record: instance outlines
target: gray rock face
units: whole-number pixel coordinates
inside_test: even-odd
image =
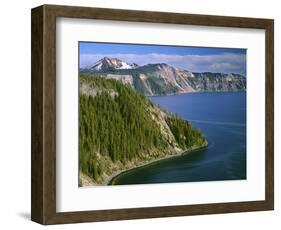
[[[204,92],[241,91],[246,90],[246,77],[242,75],[238,74],[213,73],[209,72],[197,73],[173,67],[164,63],[154,64],[150,64],[142,66],[138,66],[135,64],[128,64],[118,59],[111,59],[106,58],[101,59],[107,63],[111,63],[109,68],[106,64],[101,65],[99,61],[91,68],[80,70],[81,73],[86,73],[95,76],[99,75],[107,78],[119,80],[124,84],[128,84],[145,96],[162,95],[176,94],[192,92]],[[115,67],[111,65],[113,63]]]
[[[212,73],[206,72],[208,73],[193,73],[195,77],[194,78],[190,78],[189,81],[191,85],[195,90],[196,91],[237,91],[246,90],[246,77],[238,74],[234,74]]]

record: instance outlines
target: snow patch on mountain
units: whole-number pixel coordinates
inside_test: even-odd
[[[110,71],[122,69],[133,69],[138,67],[138,65],[134,63],[131,64],[123,61],[119,59],[115,58],[111,58],[105,57],[98,61],[92,66],[89,68],[93,71],[101,72],[106,71]]]

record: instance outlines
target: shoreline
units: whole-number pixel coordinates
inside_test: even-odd
[[[132,170],[150,165],[156,163],[160,161],[165,160],[172,158],[184,156],[197,151],[205,149],[208,147],[208,141],[207,144],[203,146],[193,148],[188,150],[180,151],[180,152],[175,154],[169,155],[156,159],[152,160],[142,164],[123,170],[121,170],[117,172],[108,178],[109,179],[102,184],[100,185],[115,185],[114,182],[114,180],[118,177],[123,174],[125,174]]]
[[[128,173],[130,171],[138,168],[145,167],[152,164],[156,163],[160,161],[165,160],[172,158],[184,156],[194,152],[208,148],[209,144],[208,141],[205,145],[198,147],[194,147],[194,148],[182,151],[156,159],[151,160],[143,163],[142,164],[125,169],[116,171],[117,172],[113,174],[106,179],[103,183],[99,184],[95,183],[93,180],[93,179],[81,172],[79,172],[80,176],[78,177],[81,179],[83,177],[87,178],[87,185],[81,186],[79,186],[79,188],[96,187],[98,187],[108,185],[115,185],[114,182],[114,180],[122,174]]]
[[[164,94],[160,95],[162,94],[146,95],[143,96],[147,97],[160,97],[171,96],[175,96],[185,94],[189,94],[206,93],[233,93],[246,92],[246,89],[241,89],[243,90],[233,90],[227,91],[229,90],[213,91],[209,90],[203,91],[190,91],[174,93]]]

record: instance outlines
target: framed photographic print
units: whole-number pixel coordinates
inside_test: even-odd
[[[51,5],[43,5],[32,10],[32,204],[31,219],[42,224],[52,224],[208,214],[265,210],[274,209],[274,73],[274,32],[273,19],[264,19],[138,11]]]

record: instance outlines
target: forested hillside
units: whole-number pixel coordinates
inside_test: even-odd
[[[120,81],[98,77],[89,77],[81,74],[80,79],[80,102],[79,123],[80,173],[81,173],[91,178],[95,184],[102,184],[107,183],[110,178],[118,172],[170,155],[176,154],[184,150],[192,149],[208,145],[207,141],[200,131],[194,128],[186,121],[175,115],[168,114],[155,105],[148,99],[137,92],[130,86],[122,84]],[[82,186],[84,182],[80,179]]]

